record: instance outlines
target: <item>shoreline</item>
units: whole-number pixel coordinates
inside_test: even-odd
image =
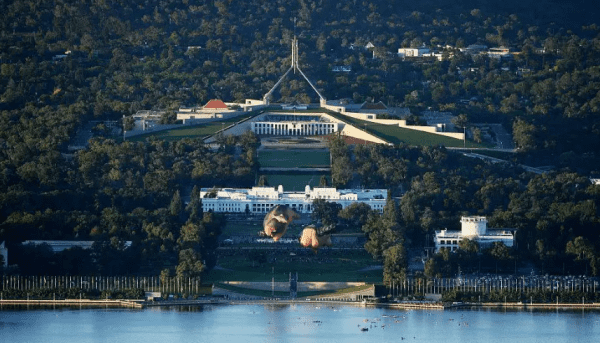
[[[304,304],[319,304],[328,306],[337,305],[368,307],[375,307],[410,310],[438,310],[461,309],[489,308],[504,309],[515,309],[524,310],[531,309],[554,310],[563,309],[600,310],[600,303],[527,303],[457,303],[453,304],[408,302],[402,303],[373,303],[357,301],[313,300],[278,299],[218,299],[151,301],[125,299],[119,300],[66,299],[61,300],[17,299],[0,300],[0,306],[11,305],[44,308],[50,306],[111,307],[132,308],[139,309],[151,307],[193,306],[212,305],[281,305]]]
[[[4,299],[0,301],[0,306],[9,305],[23,305],[36,307],[59,306],[77,306],[110,307],[142,308],[143,308],[141,301],[121,299],[123,300],[110,300],[74,299],[53,300],[33,299]]]

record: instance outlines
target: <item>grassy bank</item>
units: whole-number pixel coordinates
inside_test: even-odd
[[[263,249],[246,250],[237,247],[229,250],[219,252],[218,268],[213,269],[203,280],[204,282],[215,283],[226,281],[270,282],[273,278],[278,282],[288,282],[290,273],[298,273],[299,281],[346,282],[382,283],[382,273],[381,269],[371,267],[377,263],[363,250],[323,250],[316,254],[308,249],[298,249],[296,245],[289,249],[281,249],[273,250]]]
[[[219,283],[214,286],[233,292],[252,296],[265,297],[288,297],[290,292],[261,290],[240,287],[221,283]],[[298,292],[296,297],[301,298],[320,296],[328,296],[333,297],[348,293],[357,292],[367,289],[373,285],[368,284],[358,286],[350,287],[333,290],[314,291],[306,292]]]
[[[330,167],[330,156],[329,151],[324,149],[318,150],[296,150],[292,149],[280,150],[268,150],[259,150],[258,157],[258,161],[261,167],[296,168],[317,168]]]
[[[404,143],[413,146],[433,146],[442,145],[448,147],[462,147],[465,143],[461,140],[431,133],[403,128],[393,125],[378,124],[371,122],[345,116],[337,113],[329,112],[329,114],[340,120],[344,121],[370,133],[391,143],[396,144]],[[487,145],[477,143],[467,140],[466,147],[475,148],[489,147]]]
[[[221,121],[217,121],[193,126],[185,126],[181,128],[166,130],[127,138],[128,141],[142,141],[142,142],[151,137],[167,141],[175,141],[186,138],[203,138],[213,134],[225,127],[230,125],[252,117],[258,114],[258,112],[248,112],[248,114],[226,119]]]

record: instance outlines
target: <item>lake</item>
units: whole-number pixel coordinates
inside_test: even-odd
[[[598,342],[600,338],[600,312],[586,310],[552,311],[456,310],[435,311],[419,310],[398,310],[340,305],[314,304],[293,304],[289,305],[216,305],[192,307],[155,307],[138,310],[133,309],[95,308],[71,308],[41,309],[5,307],[0,311],[0,336],[3,342],[57,342],[64,343],[105,342],[350,342],[461,342]]]

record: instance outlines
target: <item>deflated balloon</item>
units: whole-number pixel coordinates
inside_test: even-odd
[[[276,205],[265,217],[263,223],[263,235],[273,238],[274,241],[278,241],[286,232],[289,224],[296,219],[300,219],[300,215],[299,215],[292,209],[288,206],[284,205]]]
[[[333,231],[333,227],[325,227],[318,229],[313,225],[309,225],[304,228],[299,239],[300,245],[304,247],[308,247],[312,249],[316,252],[320,248],[326,246],[332,246],[331,238],[331,234]]]

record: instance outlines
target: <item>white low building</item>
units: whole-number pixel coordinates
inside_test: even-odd
[[[339,130],[339,123],[307,122],[252,122],[252,132],[261,135],[281,135],[304,136],[326,135],[340,131]]]
[[[501,242],[508,247],[512,247],[514,243],[514,237],[516,229],[488,229],[486,217],[479,216],[461,217],[461,231],[449,231],[446,229],[440,231],[436,231],[435,240],[435,244],[436,252],[439,252],[441,248],[446,248],[454,251],[458,249],[460,240],[467,238],[474,241],[479,244],[480,249],[485,249],[491,247],[494,242]]]
[[[422,57],[426,54],[430,54],[430,48],[421,47],[419,48],[399,48],[397,53],[399,57]]]
[[[331,117],[321,113],[304,113],[284,112],[282,113],[267,113],[251,123],[251,131],[256,134],[261,135],[307,136],[326,135],[340,131],[340,123]]]
[[[387,197],[387,189],[357,189],[315,188],[311,189],[307,184],[304,192],[284,192],[282,185],[277,188],[271,187],[254,187],[250,189],[238,189],[228,188],[216,189],[202,188],[200,194],[204,211],[209,211],[225,213],[266,213],[277,205],[287,205],[300,213],[313,213],[313,200],[322,199],[341,204],[343,209],[354,202],[362,202],[379,212],[383,212]]]

